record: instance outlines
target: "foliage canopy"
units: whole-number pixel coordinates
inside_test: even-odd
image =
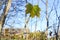
[[[31,18],[36,17],[34,16],[40,17],[40,12],[41,10],[38,5],[34,5],[34,6],[30,3],[29,2],[26,6],[26,14],[29,14],[30,12],[30,17],[33,17]]]

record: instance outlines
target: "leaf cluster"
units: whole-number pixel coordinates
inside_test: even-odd
[[[30,3],[29,2],[26,6],[26,12],[25,10],[26,14],[30,14],[30,18],[31,16],[32,18],[36,16],[39,17],[40,17],[40,12],[41,10],[38,5],[34,5],[34,6]]]

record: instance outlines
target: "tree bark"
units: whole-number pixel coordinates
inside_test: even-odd
[[[5,8],[3,10],[2,17],[0,21],[0,31],[1,33],[1,29],[2,29],[5,22],[6,17],[8,13],[9,9],[11,5],[11,0],[8,0],[8,4],[5,4]]]
[[[47,27],[48,29],[48,0],[46,0],[46,15]],[[48,36],[48,30],[47,29],[46,33],[47,31],[46,36]],[[47,38],[47,40],[48,40],[48,39]]]
[[[5,20],[8,13],[9,9],[11,5],[11,0],[8,0],[8,2],[9,3],[5,4],[5,8],[3,10],[2,17],[0,21],[0,37],[4,26]],[[1,40],[1,37],[0,39]]]

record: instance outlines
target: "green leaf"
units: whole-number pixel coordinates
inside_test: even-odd
[[[26,5],[26,14],[31,13],[31,11],[33,7],[33,5],[29,3]]]
[[[33,9],[35,14],[35,16],[40,17],[40,11],[41,11],[38,5],[34,5]]]
[[[30,15],[32,18],[35,17],[35,13],[33,9],[32,10],[30,14]]]
[[[26,6],[26,14],[29,14],[30,12],[30,17],[32,17],[32,18],[36,16],[39,17],[40,17],[40,12],[41,10],[38,5],[34,5],[34,7],[32,4],[28,3]]]

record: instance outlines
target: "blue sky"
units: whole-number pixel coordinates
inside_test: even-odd
[[[8,27],[12,26],[10,27],[17,28],[24,28],[25,22],[25,15],[24,17],[25,13],[25,8],[26,10],[25,6],[26,4],[25,0],[12,0],[11,8],[10,9],[7,16],[6,21],[4,26],[6,27],[4,28]],[[40,0],[39,0],[39,4],[37,0],[33,0],[34,1],[32,2],[32,0],[29,0],[27,1],[32,4],[33,3],[33,5],[34,5],[38,4],[41,9],[40,16],[41,17],[36,20],[38,20],[37,25],[37,30],[39,30],[44,31],[46,28],[46,15],[45,10],[46,12],[46,7],[44,3]],[[49,26],[53,25],[53,23],[57,23],[56,20],[56,14],[53,6],[53,10],[50,15],[49,20]],[[30,30],[31,32],[31,24],[32,26],[32,31],[36,30],[35,29],[34,26],[35,28],[35,20],[36,22],[35,18],[34,16],[34,18],[30,18],[30,20],[27,26]],[[49,13],[53,5],[54,0],[48,0],[48,13]],[[59,16],[60,14],[60,0],[59,1],[59,3],[57,8],[58,14]],[[57,1],[59,0],[55,0],[55,4],[57,7]],[[46,2],[46,0],[44,0],[42,1]],[[16,10],[13,8],[16,7]],[[49,30],[51,30],[50,28]],[[4,6],[3,7],[4,9]],[[2,11],[2,10],[1,9],[1,11]],[[32,21],[31,22],[31,20],[32,20]],[[10,25],[11,26],[9,26],[9,25]]]

